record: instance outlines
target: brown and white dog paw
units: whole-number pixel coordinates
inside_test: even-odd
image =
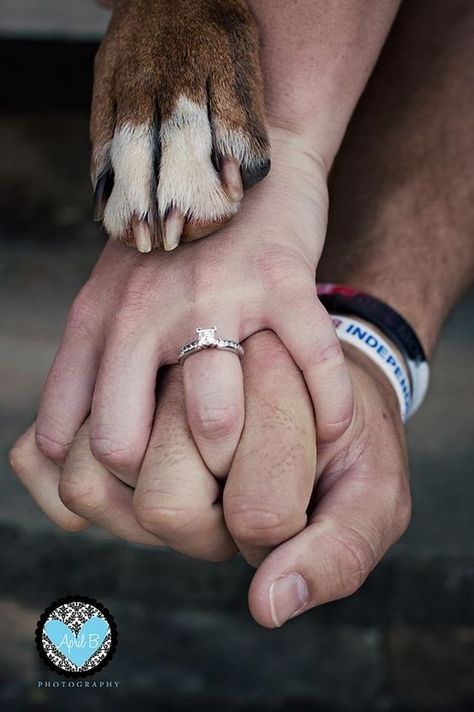
[[[102,221],[110,236],[147,252],[156,247],[173,250],[179,243],[208,235],[236,215],[245,189],[262,180],[270,168],[269,145],[264,116],[263,87],[259,63],[258,33],[251,13],[243,0],[117,0],[108,31],[97,54],[91,119],[92,155],[92,178],[95,188],[95,218]]]

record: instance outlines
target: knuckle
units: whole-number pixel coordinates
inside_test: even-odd
[[[107,506],[107,498],[103,490],[99,487],[98,483],[93,482],[87,477],[87,473],[75,472],[73,479],[69,478],[62,478],[59,483],[58,490],[59,496],[63,504],[71,511],[86,518],[97,518],[103,513]]]
[[[339,536],[333,536],[335,547],[335,557],[342,595],[347,596],[352,595],[360,588],[375,565],[377,560],[373,549],[365,538],[353,529],[347,529]]]
[[[279,246],[267,246],[264,252],[256,257],[256,265],[259,276],[265,289],[275,293],[277,290],[279,294],[283,288],[291,294],[296,294],[302,284],[296,276],[300,274],[301,270],[301,261],[297,256],[292,254],[288,248]]]
[[[407,469],[400,480],[399,475],[386,481],[384,486],[385,502],[385,520],[387,524],[387,538],[390,543],[394,543],[404,534],[410,523],[412,514],[412,501]]]
[[[344,366],[345,362],[343,350],[338,339],[336,337],[329,343],[323,343],[318,339],[314,339],[309,343],[305,359],[309,367],[316,366],[326,374],[328,374]]]
[[[215,254],[207,256],[206,260],[197,260],[192,263],[189,278],[189,288],[193,298],[193,303],[198,314],[203,314],[202,307],[212,306],[213,302],[218,302],[221,291],[221,285],[226,284],[232,286],[233,282],[230,279],[229,269],[218,253]]]
[[[404,497],[403,500],[399,506],[400,535],[400,536],[406,531],[410,524],[412,516],[412,499],[409,493],[408,496]]]
[[[231,436],[239,432],[242,425],[242,415],[239,408],[233,405],[225,406],[218,406],[206,404],[205,402],[199,402],[195,407],[190,409],[190,423],[191,429],[205,439],[214,440]]]
[[[249,545],[266,546],[273,546],[279,544],[288,537],[289,533],[290,518],[277,510],[263,509],[240,497],[225,501],[224,510],[226,524],[233,538],[240,543]]]
[[[148,313],[148,309],[150,301],[150,290],[136,280],[130,280],[124,287],[121,297],[120,304],[120,309],[117,314],[115,321],[117,325],[124,325],[129,327],[131,322],[145,313]]]
[[[23,444],[17,441],[11,448],[8,453],[8,458],[9,464],[11,468],[14,472],[18,474],[24,470],[27,463],[27,453],[25,448]]]
[[[156,503],[150,493],[145,493],[141,496],[134,499],[133,507],[136,518],[139,524],[146,530],[165,539],[171,536],[184,536],[194,530],[196,518],[195,513],[186,508],[181,508],[161,505]]]
[[[346,409],[346,414],[342,415],[338,420],[331,422],[320,423],[318,430],[318,440],[321,445],[333,442],[342,436],[347,430],[351,424],[353,419],[353,408],[352,404],[349,404]]]
[[[411,521],[412,515],[412,501],[410,492],[404,491],[397,499],[396,508],[394,532],[395,540],[398,540],[406,531]]]
[[[8,460],[12,469],[17,476],[25,482],[33,478],[33,481],[38,482],[37,474],[38,462],[38,450],[35,441],[35,435],[34,428],[32,425],[26,432],[21,435],[11,447],[8,453]]]
[[[150,314],[150,308],[156,309],[156,302],[153,301],[153,295],[156,295],[156,273],[152,270],[148,264],[137,263],[134,268],[120,288],[119,307],[116,317],[117,322],[120,324],[122,319],[125,321],[125,325],[129,327],[131,320],[135,320],[143,318]],[[162,283],[163,285],[166,278],[164,275]]]
[[[51,434],[37,430],[35,435],[36,445],[42,454],[49,459],[55,461],[62,461],[67,457],[69,446],[65,439],[60,437],[59,435],[53,437]]]
[[[102,436],[98,436],[91,434],[90,439],[90,448],[92,453],[97,460],[111,469],[121,472],[129,472],[134,468],[135,460],[135,454],[132,447],[124,445],[123,443],[119,445],[114,439]]]
[[[80,532],[84,530],[90,526],[89,522],[78,516],[73,514],[70,516],[64,516],[60,518],[62,519],[56,521],[56,525],[62,530],[68,533],[76,533]]]
[[[95,321],[97,317],[97,304],[89,295],[85,286],[73,302],[68,315],[67,324],[67,328],[72,331],[77,332],[86,336],[90,335],[91,326]]]

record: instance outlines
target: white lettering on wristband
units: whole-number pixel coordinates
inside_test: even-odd
[[[368,324],[351,317],[331,313],[331,318],[339,339],[354,346],[363,352],[382,370],[395,390],[399,404],[403,421],[406,421],[410,414],[412,401],[412,392],[408,369],[403,359],[398,356],[393,346]]]

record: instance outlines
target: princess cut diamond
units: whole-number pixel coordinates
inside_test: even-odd
[[[214,344],[216,340],[215,334],[218,327],[213,327],[211,328],[205,328],[207,329],[197,328],[196,330],[198,337],[198,346],[209,346]]]

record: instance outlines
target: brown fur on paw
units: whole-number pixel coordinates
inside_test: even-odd
[[[102,220],[109,235],[146,252],[158,246],[173,250],[182,239],[189,241],[209,234],[232,218],[238,210],[244,190],[262,179],[270,169],[269,144],[264,118],[262,79],[259,64],[258,35],[254,20],[244,0],[119,0],[116,4],[108,31],[97,54],[91,119],[92,155],[92,179],[95,187],[96,219]]]

